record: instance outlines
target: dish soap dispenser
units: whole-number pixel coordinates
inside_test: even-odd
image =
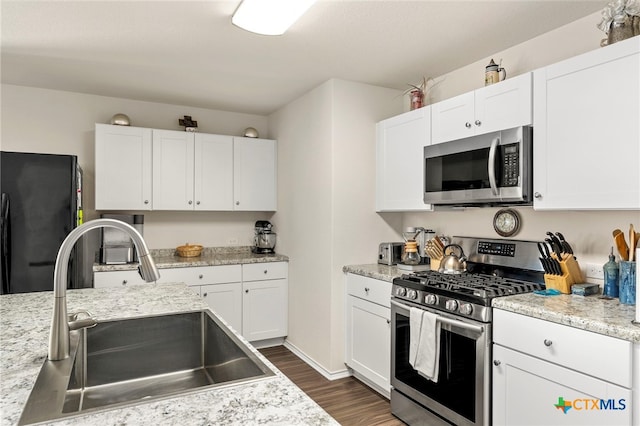
[[[603,265],[604,279],[604,286],[603,295],[610,297],[615,298],[619,296],[619,266],[615,261],[615,257],[613,253],[613,246],[611,249],[611,253],[609,256],[609,261]]]

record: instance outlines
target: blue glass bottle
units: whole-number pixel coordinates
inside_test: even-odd
[[[604,279],[604,286],[603,295],[614,298],[619,297],[619,265],[615,261],[615,257],[613,253],[613,247],[609,256],[609,261],[603,265]]]

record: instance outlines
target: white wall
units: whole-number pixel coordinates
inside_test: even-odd
[[[264,116],[235,113],[174,105],[136,101],[124,99],[11,85],[2,85],[1,108],[2,127],[1,132],[1,149],[7,151],[34,152],[77,155],[84,172],[84,197],[85,216],[87,220],[97,217],[94,200],[94,123],[108,123],[113,115],[119,112],[127,114],[133,126],[178,130],[183,130],[177,120],[188,114],[198,121],[199,132],[233,135],[242,135],[247,127],[255,127],[262,137],[268,137],[268,119]],[[229,212],[143,212],[145,216],[145,238],[150,248],[172,248],[187,242],[213,246],[229,245],[230,239],[237,239],[240,245],[252,244],[254,222],[260,219],[270,219],[271,213]]]
[[[604,35],[596,26],[600,19],[600,13],[598,12],[560,28],[466,66],[448,74],[436,78],[439,83],[435,85],[429,99],[433,102],[473,90],[484,86],[484,68],[492,57],[497,63],[501,58],[509,77],[528,72],[576,55],[600,48],[599,44]],[[630,211],[538,212],[529,207],[516,209],[521,213],[523,221],[522,231],[513,238],[535,240],[544,239],[546,231],[560,231],[573,245],[580,263],[592,263],[603,264],[608,260],[607,256],[613,243],[612,230],[618,228],[627,231],[630,223],[640,224],[640,212]],[[418,213],[407,213],[403,215],[403,226],[426,226],[446,235],[462,235],[500,238],[493,230],[492,219],[498,208],[485,208],[476,210]],[[615,176],[602,176],[602,179],[609,179],[615,186]],[[579,159],[580,142],[576,140],[576,152]]]
[[[399,91],[339,80],[330,80],[268,117],[273,136],[278,140],[279,176],[279,208],[273,219],[279,230],[279,246],[291,259],[289,271],[290,284],[289,334],[287,340],[332,374],[344,369],[344,288],[342,268],[345,264],[371,263],[376,259],[377,244],[383,240],[397,240],[401,217],[386,218],[375,213],[374,203],[375,163],[375,122],[401,111],[402,98]]]

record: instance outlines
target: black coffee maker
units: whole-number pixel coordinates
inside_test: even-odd
[[[268,254],[275,253],[276,237],[276,233],[272,232],[273,225],[268,221],[259,220],[255,222],[255,228],[254,245],[251,249],[252,253]]]

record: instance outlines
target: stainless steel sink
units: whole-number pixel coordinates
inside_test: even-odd
[[[28,424],[129,405],[197,390],[240,383],[273,375],[272,371],[213,316],[207,310],[177,314],[101,322],[95,327],[71,333],[71,357],[61,361],[45,361],[18,424]]]

